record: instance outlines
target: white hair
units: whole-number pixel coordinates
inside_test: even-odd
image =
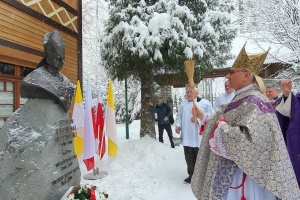
[[[255,83],[256,81],[255,77],[251,72],[250,75],[250,79],[252,83]]]
[[[198,88],[194,86],[194,91],[197,93],[199,93],[199,89]],[[191,87],[188,85],[186,85],[186,90],[189,88]]]
[[[267,85],[266,84],[266,88],[273,88],[277,90],[279,90],[279,87],[277,83],[271,83]]]

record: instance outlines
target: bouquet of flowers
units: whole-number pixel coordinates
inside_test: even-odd
[[[95,186],[87,184],[83,184],[85,185],[77,185],[73,187],[71,192],[70,193],[67,197],[67,200],[105,200],[108,198],[108,194],[105,193],[98,190],[99,189]]]

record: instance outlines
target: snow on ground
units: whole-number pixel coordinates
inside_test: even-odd
[[[147,136],[140,139],[139,137],[140,121],[135,121],[129,125],[129,139],[126,139],[126,133],[125,124],[117,124],[118,138],[118,157],[110,166],[106,160],[105,156],[100,165],[100,171],[104,171],[109,172],[107,176],[101,179],[95,180],[85,180],[82,178],[82,183],[90,183],[100,188],[109,195],[109,199],[118,200],[165,200],[169,199],[176,200],[191,200],[196,199],[192,192],[190,184],[185,184],[183,180],[188,177],[184,154],[182,146],[176,146],[174,150],[170,147],[170,143],[166,132],[164,132],[164,143],[161,143]],[[82,176],[87,173],[85,166],[83,163],[80,164]],[[174,135],[176,134],[174,130],[176,126],[172,126]],[[156,132],[158,133],[156,124]]]

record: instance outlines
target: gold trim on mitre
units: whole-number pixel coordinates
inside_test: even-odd
[[[270,49],[270,48],[265,52],[261,53],[248,55],[246,52],[245,47],[247,42],[246,42],[240,52],[232,66],[233,69],[246,69],[248,70],[255,75],[258,76],[263,66],[263,64],[265,60]]]
[[[246,69],[251,72],[254,76],[256,81],[256,83],[260,89],[262,93],[266,95],[266,91],[264,83],[261,77],[259,77],[259,74],[263,66],[263,64],[265,60],[270,49],[270,48],[265,52],[261,53],[248,55],[246,52],[245,47],[247,42],[246,41],[244,45],[232,66],[233,69]]]

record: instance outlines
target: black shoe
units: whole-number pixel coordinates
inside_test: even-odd
[[[190,176],[183,181],[186,183],[191,183],[191,177]]]
[[[174,143],[171,143],[171,148],[175,148],[175,147]]]

